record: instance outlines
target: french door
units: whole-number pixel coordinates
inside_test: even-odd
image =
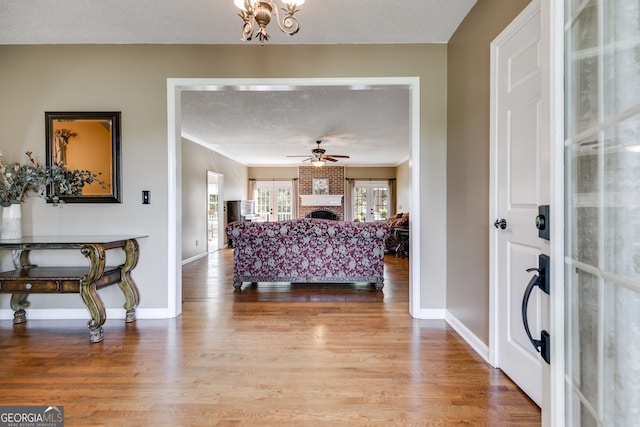
[[[565,136],[565,296],[564,315],[566,344],[565,363],[565,426],[640,426],[640,43],[640,5],[637,0],[567,0],[565,4]]]
[[[208,252],[214,252],[223,246],[222,238],[223,234],[222,230],[223,224],[219,219],[221,218],[221,210],[222,208],[219,202],[219,191],[222,185],[223,176],[211,171],[207,171],[207,248]]]
[[[382,221],[388,217],[389,209],[389,193],[387,181],[355,181],[353,199],[354,204],[353,209],[354,214],[353,217],[354,221],[365,222]]]
[[[256,202],[256,213],[265,221],[278,221],[287,220],[292,218],[292,198],[293,190],[291,181],[257,181],[255,187],[254,199]]]

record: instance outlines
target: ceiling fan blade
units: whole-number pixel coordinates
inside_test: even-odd
[[[332,155],[329,154],[325,155],[325,157],[340,158],[350,158],[350,156],[346,155]]]
[[[321,160],[335,162],[339,161],[338,160],[328,156],[324,156]]]
[[[289,156],[285,156],[288,157],[309,157],[309,155],[287,155]]]

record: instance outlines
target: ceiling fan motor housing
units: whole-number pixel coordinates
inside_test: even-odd
[[[320,158],[326,151],[326,150],[319,148],[315,148],[317,149],[313,149],[312,152],[317,158]]]

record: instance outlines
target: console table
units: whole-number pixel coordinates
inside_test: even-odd
[[[137,240],[147,236],[25,236],[20,239],[0,240],[0,249],[12,251],[14,270],[0,273],[0,293],[11,294],[11,307],[14,311],[14,324],[27,322],[25,309],[30,304],[27,300],[29,294],[79,293],[91,316],[88,326],[90,331],[90,343],[103,341],[103,325],[106,319],[106,310],[97,290],[117,283],[125,297],[126,323],[136,321],[135,310],[139,302],[139,292],[131,276],[131,272],[137,264],[139,253]],[[29,259],[30,250],[55,250],[57,249],[78,249],[89,261],[89,265],[82,267],[40,267],[32,264]],[[106,251],[119,248],[125,252],[125,262],[118,266],[106,266]]]

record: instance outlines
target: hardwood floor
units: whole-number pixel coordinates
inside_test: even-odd
[[[540,426],[540,411],[505,375],[487,365],[444,321],[413,320],[408,313],[408,259],[388,256],[385,262],[385,287],[382,293],[369,284],[346,285],[245,284],[240,292],[234,291],[231,282],[231,250],[225,249],[183,267],[183,315],[173,320],[140,320],[127,326],[120,320],[106,320],[103,343],[89,344],[86,322],[77,320],[59,321],[28,320],[27,324],[13,326],[10,320],[0,320],[0,405],[63,405],[66,426],[387,426],[493,425]]]

